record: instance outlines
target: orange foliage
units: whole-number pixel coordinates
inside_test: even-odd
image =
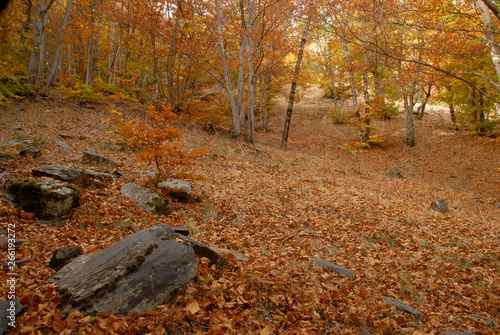
[[[139,160],[141,161],[154,163],[159,173],[155,180],[158,181],[163,178],[184,176],[195,177],[192,175],[178,172],[178,167],[191,165],[191,160],[205,155],[208,151],[204,150],[192,152],[187,152],[183,151],[178,140],[182,135],[182,131],[172,126],[172,123],[177,120],[177,116],[169,106],[157,112],[152,105],[145,111],[150,118],[149,122],[139,121],[136,117],[130,121],[125,122],[122,114],[115,111],[110,112],[116,116],[110,120],[118,127],[115,131],[116,135],[130,147],[139,149],[138,156]]]

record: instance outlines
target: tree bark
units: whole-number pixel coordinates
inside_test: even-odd
[[[229,100],[232,118],[232,136],[236,137],[240,135],[241,132],[240,129],[239,111],[236,104],[232,90],[232,85],[226,51],[224,47],[223,28],[222,0],[216,1],[217,25],[217,31],[218,45],[220,53],[222,63],[224,71],[224,80],[226,92]]]
[[[32,85],[36,84],[37,77],[37,73],[38,63],[40,56],[40,49],[42,42],[42,38],[45,27],[44,23],[46,14],[55,0],[50,0],[46,3],[42,0],[37,4],[36,16],[37,18],[34,24],[33,29],[33,33],[32,50],[30,54],[27,71],[28,75],[28,83]]]
[[[491,14],[486,3],[482,0],[478,0],[477,2],[482,19],[484,25],[485,25],[486,29],[485,31],[486,43],[490,50],[490,55],[496,71],[498,82],[500,84],[500,48],[495,39],[495,34],[494,26],[492,20]]]
[[[55,49],[53,58],[50,70],[47,76],[46,81],[45,88],[46,88],[53,83],[57,67],[59,63],[60,54],[63,46],[64,29],[65,29],[68,19],[70,15],[71,9],[74,0],[68,0],[65,14],[59,32],[58,37],[58,41]]]
[[[300,66],[302,59],[304,50],[308,36],[309,27],[311,23],[311,19],[309,18],[306,24],[304,31],[303,36],[301,40],[300,47],[296,63],[295,68],[293,79],[292,81],[290,94],[285,123],[282,140],[280,148],[285,150],[287,147],[287,143],[293,108],[294,100],[298,78],[300,70]]]
[[[255,89],[256,85],[255,80],[253,58],[253,43],[251,35],[253,30],[252,19],[255,0],[248,0],[248,11],[246,19],[247,45],[247,56],[248,78],[248,104],[247,108],[248,118],[248,129],[247,142],[254,143],[255,125],[255,115],[254,111],[255,101]]]

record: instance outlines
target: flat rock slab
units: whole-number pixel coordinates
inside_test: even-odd
[[[26,139],[22,140],[13,140],[5,142],[0,145],[0,147],[14,146],[21,145],[31,144],[32,142],[32,140]]]
[[[431,209],[444,213],[450,213],[450,209],[448,204],[446,200],[442,199],[438,199],[440,200],[435,200],[430,206]]]
[[[241,261],[248,262],[249,260],[249,258],[245,256],[241,253],[224,248],[212,247],[209,248],[219,254],[229,254],[233,256],[234,256],[234,258]]]
[[[121,190],[121,194],[126,197],[130,200],[138,203],[138,207],[139,207],[151,213],[154,213],[160,215],[166,215],[170,214],[171,210],[169,199],[163,195],[155,191],[145,187],[132,183],[127,183],[122,186]]]
[[[19,300],[17,298],[16,300],[0,301],[0,335],[9,327],[13,326],[17,326],[16,316],[19,315],[23,307]]]
[[[169,299],[177,292],[183,289],[187,283],[196,277],[197,271],[197,263],[194,249],[173,239],[176,235],[170,226],[161,224],[140,231],[127,237],[105,249],[93,255],[83,255],[75,259],[56,273],[53,278],[61,289],[62,298],[61,303],[63,316],[71,310],[77,310],[84,313],[117,313],[119,317],[124,316],[131,312],[141,313],[155,309],[157,305],[165,303]]]
[[[107,173],[103,173],[91,170],[54,165],[48,165],[44,167],[39,169],[33,169],[32,174],[37,177],[48,177],[62,181],[68,182],[81,185],[85,183],[86,177],[103,181],[110,181],[114,179],[114,175]]]
[[[11,181],[8,191],[13,197],[15,203],[21,206],[21,208],[27,212],[34,213],[37,218],[42,219],[57,219],[68,214],[78,205],[80,196],[82,191],[77,185],[50,180],[44,180],[19,178]]]
[[[409,305],[402,302],[394,298],[390,297],[384,297],[386,296],[382,297],[383,300],[404,311],[413,315],[417,321],[421,319],[422,315],[421,312],[418,311]]]
[[[175,179],[170,178],[165,181],[158,184],[159,189],[160,188],[165,188],[169,190],[171,195],[175,198],[180,200],[184,200],[192,194],[192,189],[191,184],[185,181],[176,179]]]
[[[311,260],[315,265],[331,269],[333,271],[339,274],[346,275],[344,276],[350,277],[356,274],[356,271],[350,269],[344,268],[330,262],[323,259],[317,258],[312,258]]]
[[[82,152],[84,161],[100,165],[105,165],[113,167],[117,167],[121,166],[121,164],[110,159],[106,157],[100,155],[91,151],[84,151]]]
[[[439,333],[439,335],[475,335],[475,334],[467,332],[465,332],[454,330],[447,330]]]
[[[187,243],[186,244],[191,246],[194,250],[195,254],[201,257],[205,257],[210,260],[212,264],[215,264],[218,268],[222,267],[227,264],[227,259],[223,256],[218,253],[211,248],[200,242],[188,236],[180,235],[178,236]]]

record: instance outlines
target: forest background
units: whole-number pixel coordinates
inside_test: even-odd
[[[108,111],[123,111],[122,132],[130,120],[150,120],[154,110],[176,118],[176,126],[192,130],[183,144],[185,151],[196,151],[202,141],[213,153],[193,161],[195,169],[214,179],[200,184],[199,191],[207,201],[201,204],[178,204],[172,216],[161,221],[176,226],[190,221],[188,213],[207,212],[194,220],[200,223],[198,238],[245,253],[253,259],[247,266],[236,263],[216,273],[202,262],[199,278],[183,295],[147,315],[81,317],[77,313],[65,321],[57,311],[57,291],[45,282],[54,271],[28,262],[20,283],[25,289],[21,299],[30,306],[21,318],[20,333],[46,332],[161,333],[301,333],[436,333],[449,328],[491,335],[499,329],[499,174],[498,137],[500,92],[499,3],[491,0],[465,1],[291,1],[221,0],[211,1],[13,0],[1,15],[0,36],[0,102],[2,106],[2,139],[15,134],[7,125],[31,118],[33,132],[45,137],[62,129],[59,122],[90,124],[91,144],[85,131],[73,129],[86,145],[112,156],[124,154],[110,149]],[[15,219],[40,264],[46,262],[57,245],[79,243],[90,254],[131,233],[111,223],[119,219],[142,228],[158,222],[126,203],[114,209],[109,199],[123,203],[114,186],[107,195],[92,189],[85,190],[78,213],[65,227],[33,229],[30,215],[14,210],[2,199],[2,216]],[[336,278],[299,261],[316,256],[335,258],[338,264],[358,269],[358,279]],[[386,305],[380,298],[388,294],[415,305],[425,313],[421,321]],[[129,178],[144,181],[149,168],[130,159],[137,153],[133,149],[119,157]],[[431,213],[427,207],[435,197],[455,199],[452,209],[456,214]],[[2,163],[2,170],[25,176],[41,162]],[[40,112],[49,102],[66,113],[51,129],[48,113]],[[55,149],[49,163],[78,162],[78,157],[65,157]],[[289,128],[297,124],[291,139],[293,151],[273,150],[287,147]],[[318,114],[312,99],[329,107]],[[251,154],[263,154],[270,161],[262,162]],[[229,150],[239,145],[241,157]],[[215,139],[199,129],[217,134]],[[439,114],[428,107],[439,105]]]

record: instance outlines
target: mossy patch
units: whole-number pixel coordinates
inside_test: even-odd
[[[152,208],[153,208],[153,213],[160,215],[168,215],[171,213],[171,209],[169,200],[165,197],[160,197],[162,198],[156,197],[158,198],[153,198],[147,205]]]

